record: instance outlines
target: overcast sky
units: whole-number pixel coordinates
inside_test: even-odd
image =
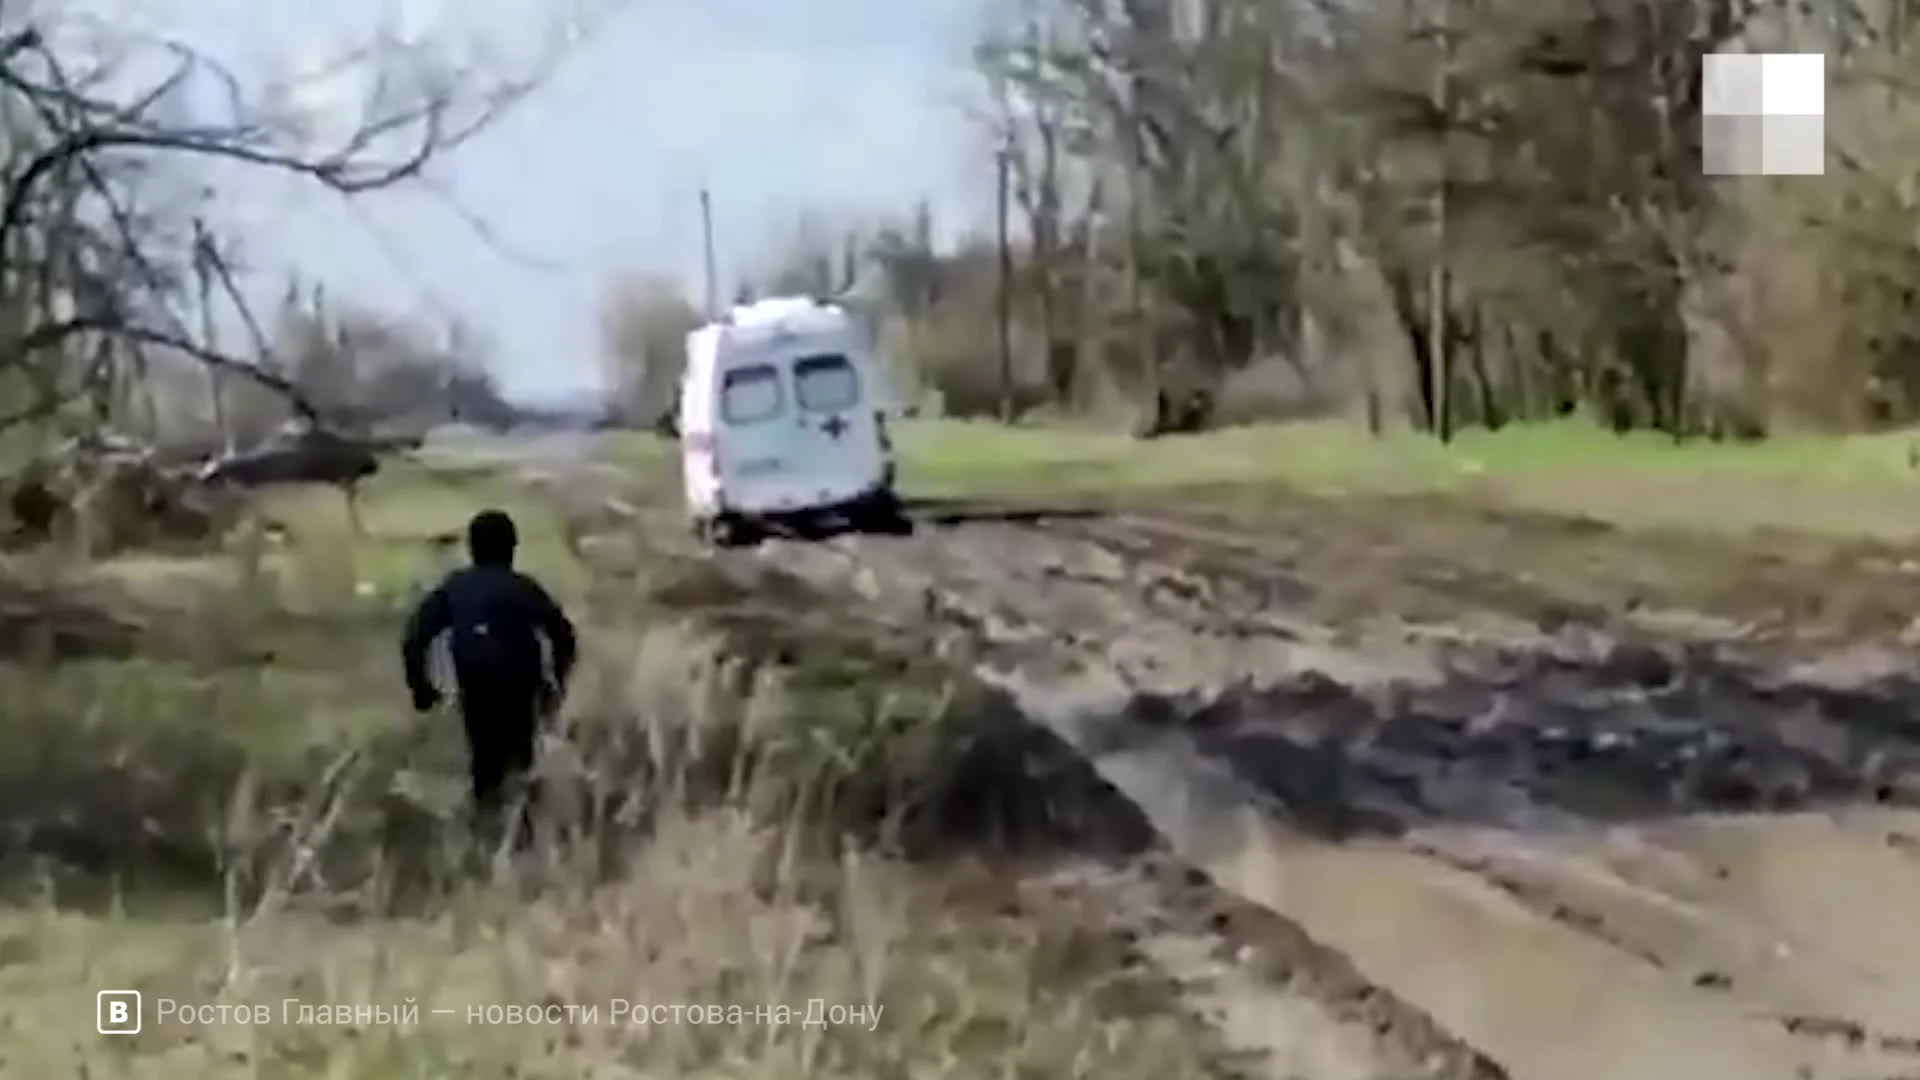
[[[750,260],[777,223],[808,207],[904,207],[925,194],[949,221],[990,213],[990,195],[976,143],[959,119],[958,100],[970,87],[965,65],[979,0],[596,0],[613,6],[547,85],[497,127],[436,166],[438,193],[380,196],[349,205],[264,178],[221,177],[220,212],[240,228],[263,280],[300,268],[340,292],[441,317],[457,313],[496,338],[497,370],[511,391],[547,397],[592,386],[596,364],[595,306],[602,285],[621,269],[670,271],[696,287],[701,278],[698,192],[704,182],[713,190],[724,274]],[[452,56],[484,46],[495,69],[519,67],[552,26],[562,1],[492,0],[462,5],[446,0],[92,0],[114,14],[114,33],[136,26],[184,39],[239,69],[251,81],[314,67],[379,26]],[[353,111],[365,87],[349,79],[306,83],[302,100],[312,109]],[[485,220],[494,238],[480,235],[462,216]]]

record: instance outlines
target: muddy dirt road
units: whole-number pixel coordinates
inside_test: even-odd
[[[1879,1078],[1920,1075],[1920,815],[1901,807],[1920,754],[1920,689],[1871,656],[1787,656],[1698,633],[1565,621],[1549,634],[1513,610],[1463,610],[1449,625],[1403,625],[1390,616],[1316,622],[1314,567],[1289,566],[1182,524],[1146,516],[948,521],[905,539],[842,538],[824,544],[774,543],[754,554],[880,605],[919,604],[930,617],[960,622],[984,642],[982,672],[1082,751],[1215,881],[1279,916],[1304,936],[1301,964],[1342,962],[1388,1005],[1374,1034],[1377,1074],[1440,1039],[1477,1050],[1481,1069],[1543,1080],[1694,1076]],[[1351,1045],[1351,1029],[1304,1037],[1295,1016],[1292,1037]]]
[[[1076,748],[1151,821],[1182,861],[1261,915],[1166,918],[1165,869],[1069,868],[1109,892],[1146,953],[1193,990],[1233,1044],[1265,1054],[1267,1074],[1323,1080],[1449,1076],[1530,1080],[1883,1080],[1920,1076],[1920,811],[1920,685],[1903,676],[1900,656],[1861,648],[1823,651],[1731,636],[1710,618],[1644,611],[1629,617],[1575,609],[1543,621],[1522,582],[1481,581],[1447,622],[1404,622],[1405,608],[1325,604],[1336,578],[1350,595],[1375,574],[1383,597],[1413,578],[1446,579],[1431,559],[1328,544],[1312,557],[1154,514],[1015,516],[928,513],[914,536],[779,540],[719,559],[772,562],[854,607],[949,624],[972,641],[975,671]],[[1229,934],[1237,953],[1194,942]]]

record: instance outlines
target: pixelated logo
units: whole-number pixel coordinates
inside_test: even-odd
[[[1714,176],[1817,176],[1825,173],[1825,57],[1816,53],[1712,53],[1704,57],[1701,94],[1703,118],[1702,170]]]
[[[106,1035],[131,1035],[140,1033],[142,1022],[142,1005],[141,992],[134,990],[100,990],[96,996],[96,1028],[98,1033]]]

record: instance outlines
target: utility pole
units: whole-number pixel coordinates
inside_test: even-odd
[[[213,351],[218,352],[217,325],[213,302],[213,281],[218,255],[214,240],[203,219],[196,217],[192,224],[193,259],[197,285],[203,342]],[[216,366],[206,364],[205,369],[211,414],[222,441],[223,450],[230,455],[236,450],[233,432],[228,421],[222,373]]]
[[[1142,205],[1145,189],[1141,176],[1140,156],[1137,144],[1129,148],[1125,178],[1125,194],[1127,211],[1126,232],[1126,297],[1129,331],[1143,383],[1144,398],[1151,410],[1148,427],[1156,429],[1165,421],[1165,398],[1157,336],[1149,325],[1142,271],[1145,238]]]
[[[717,265],[715,249],[712,202],[710,189],[703,185],[699,193],[702,234],[704,277],[705,283],[705,310],[710,320],[718,317],[719,290]]]
[[[1434,192],[1434,248],[1430,266],[1429,295],[1428,350],[1433,433],[1443,442],[1451,441],[1450,389],[1452,368],[1448,330],[1450,282],[1447,191],[1450,177],[1451,122],[1449,116],[1450,71],[1452,48],[1446,0],[1440,0],[1437,36],[1440,58],[1435,68],[1433,97],[1441,123],[1436,158],[1438,177]]]
[[[1013,373],[1012,311],[1013,261],[1010,232],[1011,139],[996,151],[996,232],[999,261],[997,326],[998,336],[1001,422],[1012,424],[1015,416]]]

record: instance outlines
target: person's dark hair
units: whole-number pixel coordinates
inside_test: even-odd
[[[489,509],[476,514],[469,523],[467,529],[467,543],[473,564],[487,566],[508,566],[512,564],[517,544],[517,530],[512,520],[504,511]]]

